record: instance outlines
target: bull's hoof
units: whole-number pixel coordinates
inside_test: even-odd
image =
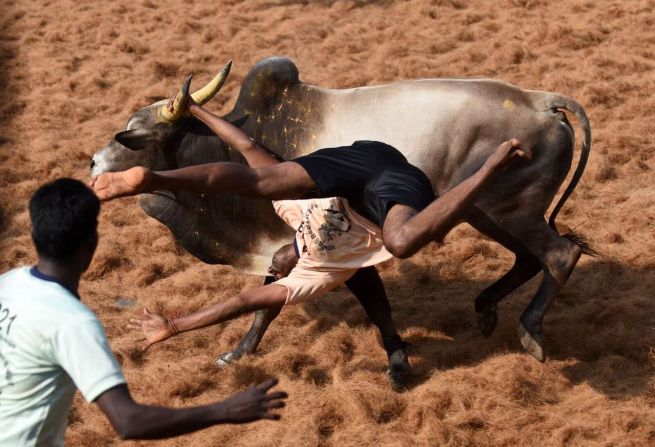
[[[488,339],[493,333],[496,327],[498,320],[498,318],[496,310],[496,306],[493,306],[481,312],[476,312],[476,320],[479,328],[482,334]]]
[[[517,330],[522,345],[526,351],[540,362],[545,362],[545,357],[543,348],[545,341],[542,331],[529,332],[521,322],[519,322]]]
[[[219,355],[215,361],[215,365],[220,367],[224,367],[237,361],[244,355],[240,352],[237,350],[225,353]]]
[[[408,363],[407,347],[404,347],[393,352],[389,357],[389,368],[387,372],[391,383],[394,388],[404,388],[409,380],[411,369],[409,362]]]

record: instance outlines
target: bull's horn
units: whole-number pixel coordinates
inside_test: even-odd
[[[203,105],[213,98],[223,85],[227,78],[232,64],[231,59],[225,66],[210,82],[200,89],[192,94],[192,98],[196,104]]]
[[[172,110],[170,110],[168,104],[160,106],[158,110],[158,114],[161,120],[161,121],[170,123],[175,122],[180,119],[184,112],[188,98],[190,85],[193,76],[188,76],[179,92],[172,101]]]

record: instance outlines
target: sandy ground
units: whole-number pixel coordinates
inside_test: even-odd
[[[231,267],[203,265],[177,246],[166,229],[143,213],[132,198],[103,206],[98,254],[80,289],[85,301],[100,315],[137,400],[154,404],[193,405],[221,399],[252,382],[276,375],[291,397],[282,421],[218,427],[160,444],[184,446],[243,445],[440,445],[465,446],[655,445],[655,308],[653,304],[655,199],[653,192],[655,96],[655,1],[410,0],[406,1],[255,0],[187,1],[122,0],[107,2],[2,0],[0,12],[0,272],[35,261],[29,238],[28,198],[41,183],[64,175],[87,179],[90,156],[120,130],[132,112],[176,90],[187,72],[207,80],[228,58],[236,61],[229,82],[210,108],[218,113],[230,110],[246,71],[263,56],[284,55],[296,61],[304,81],[329,87],[372,85],[403,79],[452,76],[495,77],[529,88],[556,91],[576,98],[588,111],[593,129],[592,157],[582,181],[561,215],[559,221],[587,235],[603,256],[582,259],[545,319],[550,358],[543,366],[520,350],[514,324],[537,287],[538,279],[519,289],[502,304],[500,325],[491,339],[485,340],[474,327],[473,297],[511,266],[512,255],[466,226],[458,227],[441,250],[430,246],[408,261],[387,263],[382,269],[402,335],[414,345],[415,383],[406,392],[392,392],[385,375],[386,359],[375,331],[352,297],[341,290],[318,302],[286,309],[264,340],[258,354],[224,370],[211,367],[214,357],[234,345],[249,324],[249,317],[177,338],[142,354],[125,323],[145,305],[168,312],[201,307],[261,281],[235,272]],[[67,436],[68,445],[91,446],[121,444],[99,410],[77,398]],[[136,306],[124,310],[116,304],[117,297],[136,300]]]

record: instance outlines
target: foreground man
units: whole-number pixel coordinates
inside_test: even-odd
[[[75,390],[79,389],[86,400],[98,404],[120,436],[125,439],[151,439],[175,436],[221,423],[242,423],[265,419],[279,419],[270,409],[284,407],[285,392],[267,392],[277,381],[270,380],[221,402],[183,409],[175,409],[142,405],[133,401],[119,366],[110,348],[103,329],[95,314],[81,302],[77,290],[81,275],[89,266],[97,245],[97,217],[100,205],[93,193],[78,180],[61,179],[39,188],[30,202],[30,215],[32,222],[32,235],[38,254],[37,266],[18,268],[0,276],[0,419],[3,423],[0,432],[0,446],[63,445],[67,420]]]

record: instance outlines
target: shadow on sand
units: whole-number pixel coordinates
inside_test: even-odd
[[[548,361],[565,361],[570,364],[563,367],[564,376],[573,384],[584,382],[613,399],[625,399],[647,393],[650,379],[655,373],[655,364],[651,350],[655,345],[655,309],[650,304],[650,293],[655,287],[655,270],[626,266],[613,261],[595,259],[577,267],[563,291],[556,297],[547,314],[544,324]],[[541,279],[539,275],[509,296],[499,306],[499,322],[495,332],[489,339],[484,338],[477,329],[473,307],[474,297],[492,281],[441,281],[430,273],[430,267],[414,266],[397,277],[385,280],[397,327],[412,346],[413,387],[423,383],[440,370],[476,365],[493,356],[510,353],[524,353],[516,333],[516,322],[533,295]],[[325,330],[343,322],[352,327],[370,324],[356,300],[345,291],[330,298],[304,305],[307,313],[316,319],[320,328]],[[536,365],[540,364],[525,354]]]

